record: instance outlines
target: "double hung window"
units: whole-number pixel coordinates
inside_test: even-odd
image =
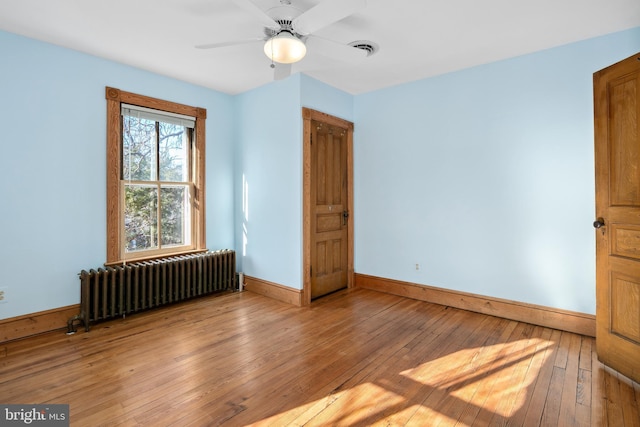
[[[108,115],[108,146],[107,173],[108,189],[107,208],[108,234],[107,263],[111,263],[183,253],[204,249],[204,216],[202,199],[204,182],[203,165],[204,141],[204,110],[131,94],[107,87]],[[115,98],[110,100],[110,89]]]
[[[125,254],[178,248],[183,249],[192,249],[191,204],[193,191],[192,182],[191,151],[195,119],[185,116],[166,115],[124,104],[122,108],[122,182],[124,197],[124,246]]]

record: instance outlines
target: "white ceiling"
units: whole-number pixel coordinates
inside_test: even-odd
[[[341,90],[356,94],[520,55],[614,32],[640,26],[640,0],[369,0],[365,9],[317,32],[318,36],[345,44],[357,40],[370,40],[380,46],[377,53],[354,64],[320,56],[312,51],[296,66],[298,70]],[[196,49],[195,45],[246,39],[265,35],[258,17],[226,0],[0,0],[0,29],[80,51],[231,94],[240,93],[273,81],[273,71],[260,43],[206,50]],[[304,12],[323,0],[291,0],[291,4]],[[280,5],[280,0],[253,0],[263,11]]]

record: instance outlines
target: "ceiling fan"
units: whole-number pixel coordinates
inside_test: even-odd
[[[223,42],[194,46],[200,49],[208,49],[263,42],[265,55],[271,60],[271,68],[274,68],[274,76],[276,80],[286,78],[291,74],[292,64],[301,60],[305,55],[308,49],[342,61],[349,62],[367,56],[370,52],[352,45],[339,43],[312,34],[366,7],[367,0],[324,0],[304,12],[291,5],[291,0],[280,0],[280,5],[264,11],[251,0],[232,0],[232,2],[259,19],[264,28],[264,36],[241,40]]]

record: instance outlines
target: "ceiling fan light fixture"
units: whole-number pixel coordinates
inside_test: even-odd
[[[266,41],[264,48],[265,55],[274,62],[289,64],[297,62],[304,58],[306,54],[306,45],[299,39],[287,31],[283,31]]]

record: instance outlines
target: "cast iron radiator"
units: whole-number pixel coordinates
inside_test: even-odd
[[[68,320],[68,335],[75,332],[75,321],[81,322],[89,332],[90,323],[109,319],[217,292],[236,289],[235,258],[235,250],[222,250],[192,255],[177,256],[110,267],[92,269],[88,272],[83,270],[79,274],[81,286],[80,314]]]

